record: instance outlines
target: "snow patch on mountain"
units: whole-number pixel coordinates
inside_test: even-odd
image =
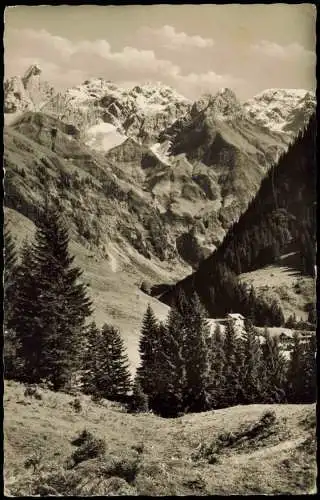
[[[127,138],[127,136],[119,133],[115,126],[109,123],[99,122],[99,123],[89,128],[86,132],[86,137],[85,141],[86,145],[94,149],[99,151],[104,152],[108,151],[114,147],[118,146],[124,142]]]
[[[171,146],[171,142],[169,141],[165,141],[161,143],[158,142],[150,146],[150,149],[161,162],[169,166],[171,164],[169,152]]]

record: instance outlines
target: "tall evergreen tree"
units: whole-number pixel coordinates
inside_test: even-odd
[[[260,402],[262,398],[261,375],[262,363],[261,359],[262,355],[261,347],[254,328],[250,320],[247,320],[245,324],[245,333],[243,341],[244,349],[244,361],[241,375],[242,403],[249,404]]]
[[[90,336],[86,351],[87,362],[85,366],[86,370],[83,377],[83,384],[86,391],[103,398],[114,400],[118,400],[127,395],[131,386],[130,375],[128,367],[128,359],[126,355],[122,338],[118,330],[112,326],[107,324],[103,325],[101,330],[97,329],[93,323],[89,332]]]
[[[262,371],[261,375],[263,399],[264,403],[280,403],[285,401],[285,391],[286,369],[286,360],[280,350],[278,338],[272,337],[267,329],[266,329],[264,337],[265,337],[265,341],[262,347]]]
[[[99,368],[99,360],[100,362],[99,352],[101,333],[95,322],[91,322],[86,329],[84,340],[82,347],[81,377],[82,389],[85,394],[95,394],[98,386]]]
[[[298,403],[303,401],[303,394],[304,390],[303,385],[303,347],[300,340],[299,335],[296,331],[293,337],[293,345],[290,354],[290,358],[286,376],[286,395],[288,402],[293,403]]]
[[[22,363],[18,356],[18,341],[15,332],[9,328],[14,309],[13,302],[15,300],[15,296],[17,265],[17,254],[14,240],[9,229],[7,221],[5,221],[4,228],[4,271],[3,275],[4,295],[4,321],[3,325],[4,341],[3,357],[4,363],[4,374],[6,378],[19,380],[21,376]]]
[[[239,339],[237,335],[233,324],[229,321],[226,326],[225,332],[224,347],[225,364],[224,365],[223,373],[225,385],[224,384],[223,405],[226,406],[232,406],[238,403],[239,396],[241,388],[240,381],[240,369],[237,357],[239,346]]]
[[[5,301],[4,308],[4,312],[5,326],[10,319],[11,313],[11,306],[14,296],[15,277],[17,269],[17,255],[15,243],[14,241],[7,222],[5,222],[4,227],[4,297]]]
[[[210,406],[209,389],[210,374],[209,371],[209,359],[208,342],[210,330],[206,318],[206,314],[197,295],[193,294],[187,306],[183,311],[183,322],[185,331],[183,349],[183,355],[185,363],[186,385],[184,392],[184,402],[186,411],[190,411],[194,412],[207,410]]]
[[[317,365],[316,361],[317,345],[316,335],[315,334],[310,337],[307,343],[303,356],[303,387],[304,397],[303,402],[307,403],[311,403],[316,401],[317,393]]]
[[[222,403],[225,385],[224,372],[225,361],[224,344],[224,339],[222,334],[220,325],[217,323],[214,333],[209,342],[209,362],[210,372],[209,386],[208,388],[210,396],[210,404],[211,408],[218,408],[224,404]]]
[[[154,395],[156,390],[156,381],[157,379],[155,371],[158,365],[157,358],[159,339],[159,331],[158,322],[149,303],[147,309],[143,318],[139,344],[140,361],[140,365],[137,370],[137,377],[144,393],[148,395],[150,401]]]
[[[167,320],[166,325],[160,325],[159,362],[159,369],[157,372],[157,390],[152,403],[154,411],[165,417],[174,417],[184,411],[183,401],[184,391],[186,383],[186,374],[185,361],[183,355],[184,340],[185,330],[184,332],[183,318],[176,307],[172,307],[169,313]]]
[[[77,368],[76,363],[79,354],[78,343],[81,338],[86,318],[91,314],[91,302],[87,295],[85,287],[80,281],[82,273],[79,268],[72,266],[74,258],[70,256],[68,248],[69,242],[68,232],[57,210],[46,204],[45,209],[40,213],[34,242],[30,248],[24,247],[22,259],[17,276],[17,300],[14,301],[15,307],[11,324],[21,344],[21,355],[25,362],[25,375],[28,380],[35,382],[44,379],[52,383],[54,389],[57,390],[69,383],[73,371]]]

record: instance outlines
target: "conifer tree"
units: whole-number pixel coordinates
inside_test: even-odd
[[[289,403],[298,403],[304,401],[304,376],[303,355],[304,357],[303,347],[300,340],[299,335],[296,331],[293,337],[293,345],[290,354],[290,358],[286,376],[286,393],[287,399]]]
[[[103,398],[114,400],[121,400],[122,397],[126,396],[130,389],[130,374],[128,368],[128,359],[124,347],[123,341],[118,330],[110,325],[104,324],[101,330],[97,329],[94,323],[92,324],[89,333],[90,337],[88,342],[86,355],[87,357],[86,371],[83,377],[83,384],[86,391]]]
[[[18,341],[15,332],[9,328],[14,308],[13,302],[16,296],[15,291],[17,267],[17,254],[14,240],[9,229],[7,221],[5,221],[4,228],[4,271],[3,275],[4,295],[4,322],[3,326],[4,340],[3,358],[4,364],[4,374],[6,378],[18,380],[21,376],[22,363],[18,356]]]
[[[147,309],[143,318],[139,344],[140,362],[137,372],[137,377],[142,388],[143,392],[147,394],[150,401],[155,393],[156,377],[155,371],[157,366],[157,359],[159,335],[158,323],[150,304],[148,304]]]
[[[31,246],[26,240],[22,247],[20,255],[20,262],[16,269],[15,288],[15,296],[10,306],[11,311],[7,319],[7,327],[14,332],[17,350],[17,356],[22,360],[23,368],[21,375],[21,381],[32,383],[40,382],[41,378],[40,369],[43,336],[41,334],[42,329],[41,314],[39,311],[38,299],[39,295],[36,265],[31,249]]]
[[[224,406],[232,406],[238,403],[239,396],[241,387],[240,382],[240,367],[238,366],[237,353],[239,340],[235,331],[234,325],[230,321],[226,324],[224,343],[224,350],[225,362],[223,371],[224,381],[224,393],[222,398]]]
[[[140,384],[138,379],[136,377],[133,384],[133,389],[132,394],[131,401],[129,405],[129,411],[133,413],[140,413],[147,412],[149,408],[148,407],[148,397],[143,391]]]
[[[68,248],[69,241],[68,232],[57,210],[47,204],[38,219],[35,240],[31,246],[23,249],[22,259],[17,275],[17,297],[14,302],[15,308],[11,324],[16,333],[21,345],[21,355],[25,363],[25,375],[28,380],[34,382],[44,379],[52,383],[54,389],[57,390],[69,383],[73,371],[77,368],[76,363],[79,354],[78,343],[81,338],[86,318],[91,314],[91,302],[88,297],[84,285],[79,281],[82,273],[77,267],[72,266],[74,258],[70,256]]]
[[[183,355],[184,340],[185,330],[184,332],[183,318],[176,307],[172,307],[169,313],[167,320],[166,325],[160,325],[159,336],[159,369],[157,373],[157,390],[151,405],[154,411],[164,417],[174,417],[184,411],[183,398],[186,381],[186,376],[185,361]]]
[[[17,267],[17,256],[15,244],[7,223],[5,221],[4,230],[4,302],[4,323],[5,329],[7,324],[10,320],[12,307],[12,302],[14,299],[14,294],[15,278]]]
[[[101,333],[95,322],[91,322],[86,329],[84,341],[82,348],[81,378],[82,389],[85,394],[90,394],[92,395],[96,393],[98,385],[99,365],[99,348]]]
[[[208,389],[210,396],[210,408],[218,408],[222,406],[225,383],[224,376],[225,356],[224,349],[224,341],[220,325],[217,324],[213,335],[209,342],[209,358],[210,376]]]
[[[262,355],[261,347],[254,328],[251,321],[248,319],[245,323],[245,333],[243,341],[244,351],[244,361],[241,376],[241,380],[242,398],[241,402],[245,404],[250,404],[260,402],[262,397],[261,376],[262,363],[261,359]]]
[[[286,366],[286,361],[279,348],[279,342],[276,337],[272,337],[267,329],[265,331],[265,342],[262,347],[262,377],[263,385],[262,389],[263,393],[263,399],[264,403],[279,403],[285,401],[285,388]]]
[[[209,329],[204,308],[203,308],[197,295],[193,294],[188,304],[183,310],[183,321],[185,332],[183,346],[183,355],[185,364],[186,382],[186,386],[184,392],[184,402],[186,411],[197,412],[206,410],[210,407],[209,394],[209,353],[208,349]]]
[[[310,337],[307,343],[303,356],[303,391],[304,395],[303,402],[307,403],[311,403],[316,401],[317,393],[317,368],[316,359],[317,345],[316,336],[315,334]]]

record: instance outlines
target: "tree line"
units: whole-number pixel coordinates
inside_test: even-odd
[[[136,377],[143,390],[148,396],[150,408],[156,413],[166,417],[173,417],[182,413],[203,411],[241,404],[290,402],[298,403],[315,401],[315,359],[316,343],[314,335],[305,345],[301,341],[297,332],[294,336],[293,345],[289,360],[284,356],[278,339],[270,335],[267,327],[261,338],[250,320],[245,321],[244,331],[240,334],[231,322],[227,323],[224,333],[218,323],[213,334],[211,334],[204,309],[197,295],[193,295],[190,301],[181,292],[179,298],[171,309],[166,322],[158,322],[150,306],[144,316],[139,347],[141,362]]]
[[[139,346],[140,365],[133,381],[130,375],[128,359],[119,330],[107,323],[100,328],[93,322],[87,324],[93,309],[86,286],[82,281],[82,272],[74,264],[69,252],[68,231],[58,210],[47,205],[39,213],[34,241],[23,245],[19,258],[9,229],[5,226],[5,264],[4,283],[5,305],[4,332],[4,365],[6,377],[32,384],[45,382],[54,390],[67,390],[76,386],[86,393],[96,397],[130,402],[130,411],[150,410],[164,417],[173,417],[186,412],[195,412],[241,404],[275,402],[309,402],[315,399],[315,351],[314,338],[304,346],[296,335],[289,363],[283,358],[278,341],[266,331],[262,346],[250,319],[246,323],[244,334],[240,338],[230,322],[223,333],[218,325],[211,336],[205,310],[196,294],[186,297],[180,293],[165,322],[159,322],[149,305],[143,319]]]

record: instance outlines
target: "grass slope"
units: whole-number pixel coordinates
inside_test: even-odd
[[[274,299],[278,300],[281,304],[282,309],[286,319],[295,312],[297,319],[302,318],[307,321],[308,313],[306,309],[306,305],[315,302],[315,282],[313,278],[303,275],[284,261],[279,265],[271,265],[251,272],[240,274],[240,280],[253,286],[256,291],[270,301]]]
[[[139,467],[129,485],[123,479],[119,481],[120,472],[115,473],[104,488],[109,488],[111,479],[118,484],[115,495],[124,487],[127,494],[155,496],[163,495],[272,494],[305,494],[314,490],[316,473],[315,452],[315,405],[259,405],[241,406],[197,414],[191,414],[175,419],[162,419],[151,414],[129,415],[115,403],[105,401],[97,406],[87,396],[80,396],[82,408],[79,414],[68,404],[75,398],[71,395],[39,389],[42,399],[38,400],[24,396],[25,386],[9,381],[5,384],[4,403],[4,446],[5,458],[4,477],[6,494],[14,494],[18,485],[23,492],[28,488],[31,472],[24,468],[24,462],[35,452],[42,454],[41,463],[46,471],[53,467],[61,467],[73,450],[70,441],[77,433],[85,428],[98,437],[105,439],[107,448],[105,457],[101,460],[91,459],[74,468],[71,474],[78,474],[78,484],[86,478],[93,484],[102,465],[110,470],[110,460],[121,460],[127,469],[138,454],[134,447],[139,447]],[[210,463],[206,460],[194,459],[201,444],[209,445],[219,434],[234,433],[258,421],[266,410],[275,411],[277,422],[271,435],[253,440],[246,436],[233,446],[226,446],[219,452],[215,463]],[[98,494],[109,493],[100,489]]]

